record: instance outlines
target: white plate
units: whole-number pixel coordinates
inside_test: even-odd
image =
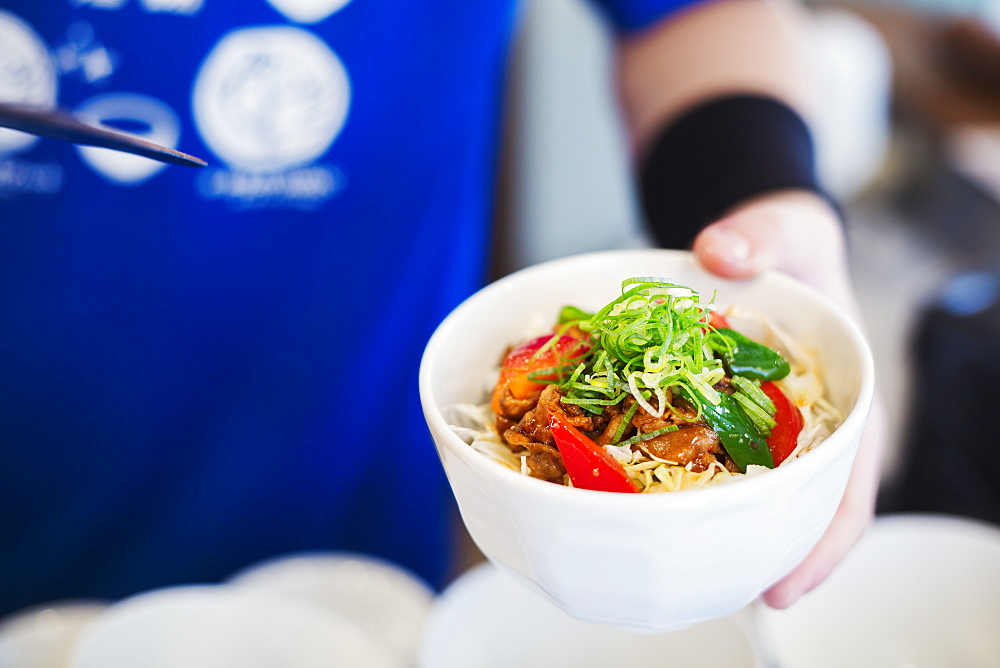
[[[880,518],[824,584],[784,612],[760,607],[760,631],[771,655],[782,668],[903,667],[959,667],[1000,666],[1000,528],[968,520],[942,516],[900,515]]]
[[[64,600],[41,605],[13,613],[0,619],[0,668],[64,668],[67,664],[71,649],[79,636],[107,606],[104,602],[84,600]]]
[[[659,665],[716,668],[723,666],[734,668],[762,665],[740,619],[735,616],[720,618],[679,631],[664,633],[633,632],[609,626],[583,622],[572,618],[548,600],[490,564],[483,564],[465,574],[453,583],[439,599],[431,616],[420,654],[420,665],[426,668],[508,668],[512,666],[531,666],[535,668],[633,667]]]
[[[252,566],[234,575],[229,581],[230,586],[262,590],[315,604],[351,620],[373,636],[403,664],[414,664],[426,620],[434,600],[434,592],[416,576],[396,564],[368,555],[344,552],[317,552],[291,555],[268,560]]]
[[[331,668],[338,666],[386,668],[400,665],[371,637],[355,624],[315,605],[260,591],[221,586],[190,586],[158,590],[137,596],[109,608],[85,630],[76,646],[72,668],[104,668],[141,666],[145,668]]]

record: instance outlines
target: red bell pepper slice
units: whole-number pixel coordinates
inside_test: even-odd
[[[607,451],[570,424],[561,414],[552,413],[549,420],[549,427],[561,455],[568,474],[574,487],[599,491],[637,493],[638,489],[630,479],[621,464],[610,455]]]
[[[727,319],[722,315],[714,311],[710,311],[708,318],[708,322],[714,329],[729,329],[730,327]]]
[[[803,423],[800,411],[777,386],[774,382],[761,382],[761,389],[771,399],[777,411],[774,417],[776,424],[772,429],[767,441],[775,466],[781,464],[791,453],[796,448],[798,436],[801,431]]]
[[[493,396],[493,409],[496,414],[501,414],[499,400],[504,389],[508,388],[513,396],[518,399],[536,399],[545,386],[528,379],[528,374],[534,371],[560,366],[568,360],[584,356],[590,349],[590,345],[577,338],[569,336],[562,336],[539,355],[539,350],[553,338],[554,334],[547,334],[528,341],[510,351],[502,362],[500,377]]]

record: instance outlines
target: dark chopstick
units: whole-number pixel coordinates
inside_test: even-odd
[[[191,167],[204,167],[208,163],[198,158],[127,134],[85,124],[64,112],[23,105],[0,103],[0,126],[44,137],[56,139],[76,144],[106,148],[138,155],[166,163]]]

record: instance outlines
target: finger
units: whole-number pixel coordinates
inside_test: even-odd
[[[869,420],[853,465],[850,479],[844,496],[829,527],[813,550],[797,568],[763,594],[762,598],[766,604],[773,608],[784,609],[823,582],[864,533],[872,518],[878,486],[882,444],[885,436],[886,422],[885,410],[880,398],[876,397]]]
[[[848,507],[842,503],[834,519],[820,541],[803,563],[782,580],[763,594],[763,601],[772,608],[783,609],[788,607],[824,581],[861,536],[868,524],[869,514],[865,510]]]
[[[703,230],[696,239],[693,248],[694,253],[703,266],[713,273],[726,278],[743,279],[751,277],[776,266],[781,255],[775,243],[781,225],[770,211],[741,211],[720,220]]]
[[[747,203],[708,227],[696,238],[693,249],[700,262],[710,271],[726,278],[745,279],[770,269],[780,270],[828,292],[841,293],[846,272],[841,225],[835,213],[825,201],[813,194],[802,192],[784,192],[765,196]]]

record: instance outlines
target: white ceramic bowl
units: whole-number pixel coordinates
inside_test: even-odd
[[[534,266],[494,282],[464,302],[440,325],[425,350],[420,372],[420,394],[426,418],[468,531],[482,552],[500,568],[536,586],[570,614],[582,620],[650,630],[667,630],[732,613],[746,605],[800,562],[823,534],[842,496],[872,398],[873,376],[871,356],[859,331],[835,306],[807,287],[780,274],[769,274],[747,282],[730,282],[706,273],[686,251],[636,250],[580,255]],[[737,305],[760,311],[818,352],[826,370],[828,396],[847,417],[834,434],[813,450],[766,473],[711,488],[668,494],[614,494],[569,488],[533,479],[505,468],[467,445],[449,428],[455,404],[485,402],[484,382],[508,345],[523,340],[527,321],[542,319],[553,321],[564,304],[596,309],[620,293],[620,281],[631,276],[662,276],[707,294],[717,289],[719,306]]]

